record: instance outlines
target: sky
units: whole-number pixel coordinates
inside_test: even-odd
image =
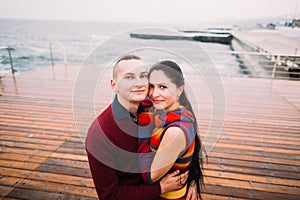
[[[0,0],[0,18],[44,19],[57,20],[73,20],[96,21],[123,22],[175,23],[200,23],[233,20],[256,19],[274,17],[284,17],[289,19],[296,18],[300,18],[300,0]]]

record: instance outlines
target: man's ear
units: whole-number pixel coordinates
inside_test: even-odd
[[[115,92],[118,92],[116,85],[117,87],[117,85],[116,81],[112,79],[110,82],[112,90]]]

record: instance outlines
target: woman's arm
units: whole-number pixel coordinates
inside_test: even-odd
[[[164,176],[171,168],[173,166],[179,155],[185,148],[186,146],[186,138],[184,133],[182,129],[174,126],[167,129],[162,139],[158,149],[156,153],[155,154],[153,161],[151,165],[150,176],[152,181],[154,182],[158,180]]]

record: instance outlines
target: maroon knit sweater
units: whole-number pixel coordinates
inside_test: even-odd
[[[122,107],[116,97],[114,101],[106,110],[104,110],[90,126],[86,140],[86,149],[91,172],[98,196],[100,200],[113,199],[115,200],[120,199],[124,200],[159,199],[161,192],[160,184],[148,185],[144,183],[141,177],[140,170],[138,166],[136,153],[138,148],[137,131],[137,126],[133,122],[126,109]]]

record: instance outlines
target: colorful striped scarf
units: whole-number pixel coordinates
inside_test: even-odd
[[[182,151],[178,158],[170,170],[170,172],[177,170],[180,170],[181,174],[187,171],[192,159],[193,153],[194,151],[195,139],[194,118],[191,112],[184,107],[181,107],[177,109],[169,112],[165,112],[159,111],[154,113],[140,113],[138,120],[139,128],[139,147],[138,151],[140,155],[139,163],[142,171],[142,176],[146,183],[156,183],[151,180],[151,174],[150,170],[153,159],[166,130],[170,127],[176,126],[182,129],[185,134],[187,143],[186,144],[186,149]]]

